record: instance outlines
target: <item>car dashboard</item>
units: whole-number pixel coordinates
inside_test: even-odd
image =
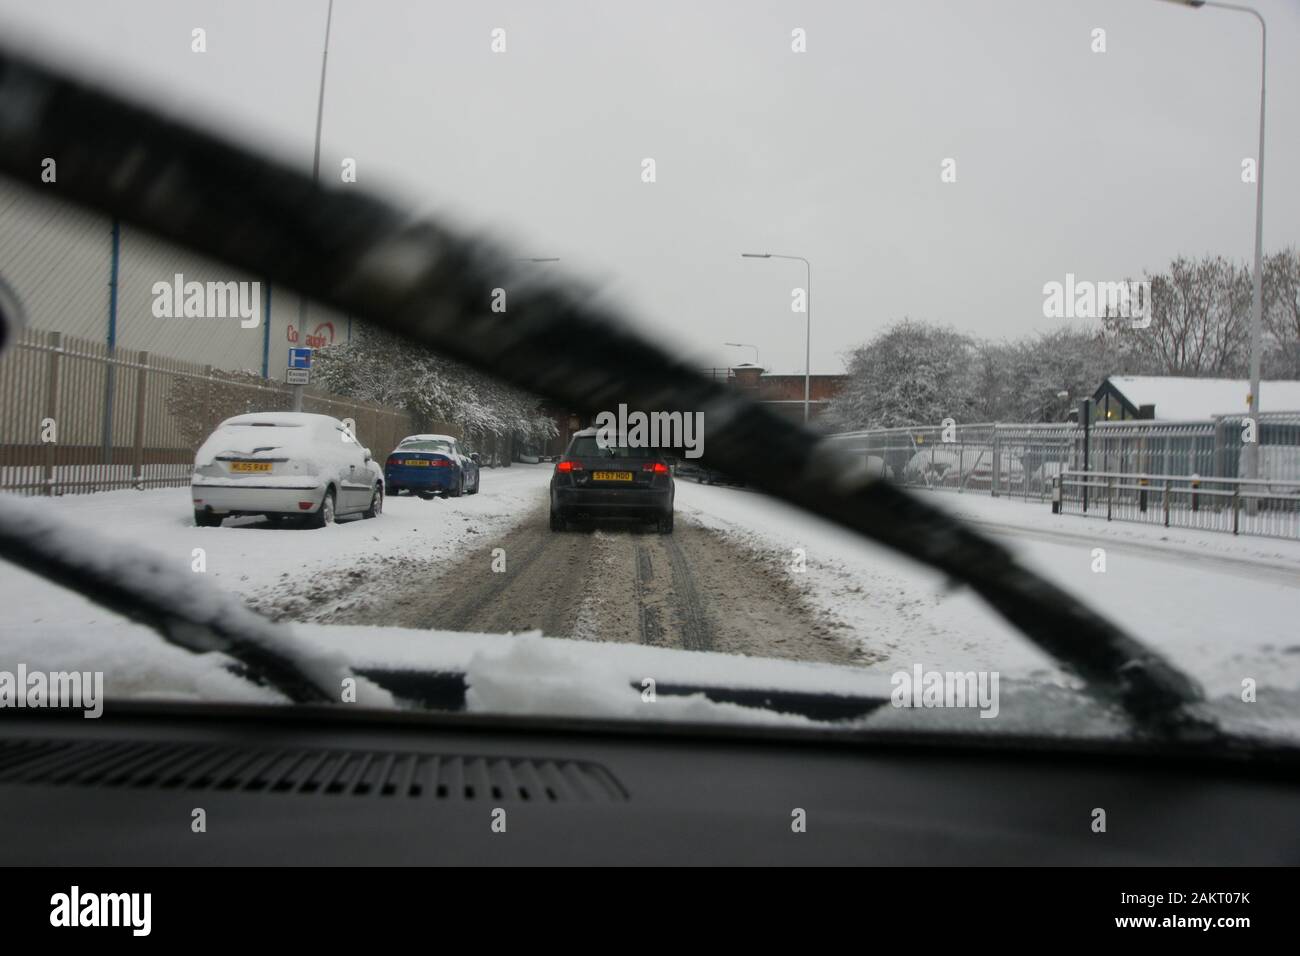
[[[452,865],[459,864],[771,865],[776,864],[1294,865],[1300,862],[1300,789],[1294,764],[1246,765],[1127,749],[1106,750],[1034,740],[976,743],[958,738],[860,737],[756,728],[519,719],[458,714],[378,713],[326,707],[267,707],[149,703],[112,706],[98,721],[65,714],[12,711],[0,726],[0,845],[5,863],[41,865],[278,864]]]

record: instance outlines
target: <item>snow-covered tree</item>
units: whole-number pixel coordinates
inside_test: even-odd
[[[890,427],[925,423],[938,425],[946,416],[970,422],[973,403],[976,349],[973,340],[952,330],[905,318],[850,354],[847,382],[830,408],[830,424],[848,428]]]
[[[538,399],[504,383],[373,328],[365,328],[349,342],[321,350],[313,359],[315,382],[333,392],[408,410],[422,428],[438,421],[458,426],[471,446],[487,436],[502,438],[514,436],[525,442],[542,442],[557,434],[553,421],[538,411]]]

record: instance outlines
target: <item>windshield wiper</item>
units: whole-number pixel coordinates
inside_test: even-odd
[[[167,641],[196,653],[220,651],[239,661],[254,675],[277,689],[295,703],[337,703],[344,698],[345,679],[355,681],[356,700],[372,706],[394,706],[389,693],[354,673],[341,658],[320,652],[299,641],[286,626],[273,623],[245,606],[237,596],[227,593],[198,574],[165,565],[146,550],[129,548],[95,535],[35,504],[10,495],[0,495],[0,557],[36,574],[54,580],[113,612],[152,628]]]
[[[800,425],[784,420],[652,345],[576,290],[523,276],[506,253],[430,220],[413,220],[396,206],[349,188],[322,189],[308,176],[218,138],[37,65],[0,52],[0,169],[27,182],[46,156],[60,157],[59,195],[267,279],[568,407],[596,409],[618,405],[706,415],[710,464],[760,489],[862,534],[966,584],[1050,655],[1085,679],[1092,691],[1119,702],[1142,728],[1162,732],[1205,730],[1189,711],[1202,694],[1193,680],[1068,593],[1023,566],[1008,551],[930,505],[874,477]],[[516,288],[508,313],[491,311],[495,288]]]

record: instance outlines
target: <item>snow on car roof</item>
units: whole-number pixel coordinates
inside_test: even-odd
[[[342,425],[339,420],[329,416],[312,413],[282,412],[267,412],[265,413],[248,413],[235,416],[224,420],[219,427],[239,425],[303,426],[315,423],[328,423],[338,426]]]
[[[455,442],[457,439],[453,436],[438,434],[422,434],[407,436],[399,441],[399,445],[417,441],[436,441]]]

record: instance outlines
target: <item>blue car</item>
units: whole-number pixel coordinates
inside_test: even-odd
[[[404,491],[428,499],[438,495],[445,497],[458,497],[464,494],[477,494],[480,486],[479,456],[475,454],[467,456],[461,454],[456,438],[445,435],[414,435],[403,439],[387,458],[384,471],[386,494],[394,498]]]

